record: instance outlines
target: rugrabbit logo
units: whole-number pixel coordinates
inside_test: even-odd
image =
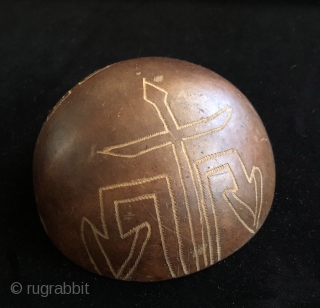
[[[55,285],[53,284],[29,284],[24,286],[19,282],[13,282],[10,287],[12,294],[19,294],[23,292],[33,295],[39,295],[42,297],[47,297],[50,295],[78,295],[89,294],[89,283],[83,283],[77,284],[73,282],[71,283],[64,283]]]

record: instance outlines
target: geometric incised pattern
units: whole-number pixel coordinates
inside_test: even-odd
[[[215,206],[216,194],[220,194],[226,202],[239,221],[250,233],[254,233],[257,227],[261,212],[263,191],[263,181],[261,172],[258,167],[253,166],[250,173],[248,173],[240,156],[236,149],[231,149],[226,151],[212,154],[196,161],[193,167],[197,176],[198,181],[200,185],[201,196],[198,200],[205,218],[205,222],[208,233],[208,244],[210,256],[210,264],[214,263],[213,239],[211,235],[211,231],[212,227],[209,222],[208,213],[211,209],[215,225],[215,242],[217,249],[217,261],[221,260],[221,250],[219,232],[219,226]],[[239,187],[233,171],[236,168],[243,171],[248,184],[254,184],[255,203],[253,208],[238,197],[237,192],[241,189],[247,189],[243,186]],[[235,204],[241,204],[248,214],[252,216],[253,220],[251,225],[244,221],[238,212]],[[227,175],[231,179],[230,184],[214,176],[222,171],[226,171]],[[213,192],[212,187],[215,187],[215,194]],[[204,243],[206,241],[203,237]],[[233,199],[231,202],[231,196]]]
[[[232,149],[208,155],[190,155],[188,143],[202,137],[214,134],[224,129],[230,121],[233,110],[228,105],[207,117],[188,123],[180,123],[168,101],[168,91],[143,79],[143,100],[154,108],[164,129],[147,136],[101,149],[97,153],[125,159],[131,159],[164,148],[173,155],[175,170],[175,180],[182,189],[184,202],[179,205],[185,209],[194,259],[194,264],[197,270],[221,260],[222,253],[217,202],[226,206],[233,214],[235,219],[251,234],[258,229],[263,201],[263,177],[259,167],[253,166],[247,169],[237,149]],[[81,236],[88,255],[97,272],[101,274],[105,271],[117,278],[128,280],[135,271],[153,237],[160,238],[163,254],[169,277],[179,277],[178,269],[172,265],[173,254],[168,249],[168,241],[172,250],[178,251],[178,260],[184,274],[190,274],[190,262],[181,232],[181,225],[177,208],[176,193],[173,188],[171,174],[159,174],[159,175],[116,184],[99,188],[101,224],[100,229],[84,216],[81,223]],[[127,243],[127,257],[115,266],[111,261],[108,254],[108,241],[112,241],[112,236]],[[138,221],[139,212],[132,212],[131,208],[151,211],[155,214],[150,221]],[[111,234],[106,222],[106,218],[113,219],[118,229]],[[254,204],[246,203],[244,191],[254,193]],[[100,260],[104,260],[106,266],[102,269],[95,260],[95,254],[100,254]],[[173,216],[172,225],[164,225],[162,217]],[[242,176],[247,184],[240,185],[237,176]],[[201,226],[201,230],[194,230],[197,225]],[[149,207],[145,206],[144,201],[148,202]],[[165,232],[166,228],[173,232]],[[201,240],[195,235],[200,234]],[[158,189],[154,191],[155,183]]]
[[[181,239],[178,224],[175,201],[173,195],[169,177],[165,174],[154,177],[141,179],[125,183],[99,188],[100,209],[102,228],[100,232],[97,227],[86,218],[82,218],[81,233],[84,244],[91,261],[94,265],[97,272],[102,274],[90,252],[90,240],[87,245],[85,230],[87,227],[87,232],[91,232],[98,244],[100,250],[111,272],[115,278],[120,278],[125,279],[130,276],[137,266],[151,235],[151,231],[155,232],[159,231],[165,258],[172,277],[176,276],[172,268],[170,260],[167,253],[165,237],[161,218],[163,214],[158,199],[159,197],[165,203],[172,203],[172,215],[175,217],[176,231],[181,244]],[[116,219],[119,235],[122,240],[133,237],[130,249],[127,257],[121,266],[117,271],[112,264],[101,242],[102,238],[106,239],[110,238],[106,222],[105,221],[106,214],[108,214]],[[143,222],[131,229],[126,231],[120,216],[120,208],[124,205],[139,201],[147,200],[151,199],[155,208],[157,225],[158,230],[152,230],[150,222]],[[147,234],[140,248],[137,243],[140,232],[143,228],[147,229]],[[151,191],[152,185],[156,182],[162,186],[161,192],[157,193]],[[144,184],[143,195],[136,195],[136,188]],[[112,200],[110,193],[117,194],[123,198],[120,200]],[[134,258],[132,267],[127,269],[129,262]],[[150,192],[146,194],[146,186]]]

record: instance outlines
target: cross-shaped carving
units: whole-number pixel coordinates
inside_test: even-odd
[[[168,92],[158,86],[148,82],[143,78],[143,99],[154,107],[163,125],[163,130],[141,138],[121,144],[107,147],[97,153],[114,156],[131,158],[136,157],[151,151],[167,146],[172,149],[179,172],[180,178],[184,193],[185,203],[187,210],[190,229],[197,269],[200,269],[198,252],[196,251],[198,246],[195,239],[188,194],[186,187],[186,182],[191,181],[197,193],[195,179],[186,147],[185,141],[194,139],[217,132],[224,128],[228,122],[232,114],[232,108],[227,106],[212,115],[190,123],[180,124],[168,102]],[[179,248],[180,253],[180,257],[184,271],[188,273],[187,267],[185,265],[182,244]],[[179,235],[179,226],[176,226],[178,237]],[[200,217],[204,216],[200,212]]]

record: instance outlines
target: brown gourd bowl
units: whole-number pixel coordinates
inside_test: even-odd
[[[140,58],[117,63],[97,71],[79,83],[67,93],[53,109],[43,126],[38,138],[34,155],[34,186],[40,217],[47,234],[59,250],[80,266],[98,274],[122,280],[149,281],[165,280],[190,274],[205,268],[227,257],[246,243],[263,224],[272,204],[275,182],[275,169],[272,149],[265,129],[257,113],[244,95],[228,81],[208,69],[183,61],[166,58]]]

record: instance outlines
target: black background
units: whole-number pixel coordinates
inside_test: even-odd
[[[102,1],[13,1],[1,0],[0,5],[0,218],[0,307],[320,307],[320,209],[319,205],[320,187],[320,5],[315,3],[301,4],[297,2],[249,3],[190,1],[143,2],[133,1],[110,2]],[[189,61],[211,69],[229,80],[245,94],[255,107],[265,125],[273,147],[277,174],[276,192],[272,209],[263,227],[253,239],[236,253],[210,268],[183,278],[157,283],[123,282],[97,276],[80,268],[65,257],[51,243],[39,222],[32,183],[32,157],[37,136],[46,117],[58,100],[74,85],[95,70],[118,61],[142,56],[166,56]],[[10,293],[10,286],[15,280],[23,285],[36,284],[88,283],[90,295],[28,295],[24,290],[19,296]]]

